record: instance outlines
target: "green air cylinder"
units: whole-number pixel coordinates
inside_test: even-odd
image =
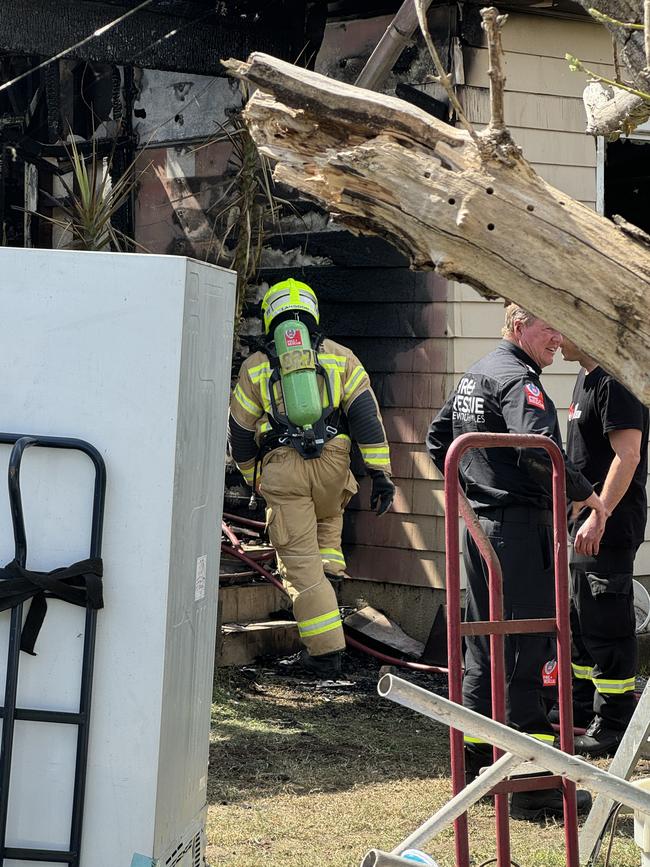
[[[298,320],[291,320],[280,323],[274,330],[274,341],[279,360],[283,396],[286,416],[297,427],[310,427],[321,418],[322,412],[321,400],[316,371],[315,354],[312,348],[308,328]]]

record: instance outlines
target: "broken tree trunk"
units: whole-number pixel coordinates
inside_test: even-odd
[[[505,129],[490,128],[477,136],[445,124],[406,102],[339,82],[257,52],[246,62],[226,61],[229,72],[260,88],[249,102],[245,113],[250,132],[262,152],[276,161],[276,178],[322,201],[339,221],[356,232],[382,235],[406,253],[415,269],[435,268],[444,277],[470,284],[487,297],[499,296],[515,301],[559,328],[650,405],[650,238],[628,226],[618,226],[545,183],[525,160]]]
[[[585,88],[583,95],[583,101],[587,118],[586,133],[595,136],[604,136],[609,140],[615,140],[621,135],[629,135],[641,124],[645,123],[650,116],[650,103],[631,93],[593,80]]]
[[[628,84],[644,93],[650,93],[650,37],[642,30],[621,26],[618,22],[644,24],[648,0],[604,0],[598,4],[599,20],[610,32],[615,43],[620,61],[625,69],[625,79]],[[624,90],[603,85],[601,89],[588,85],[585,91],[584,99],[588,117],[587,134],[602,135],[611,139],[623,134],[628,134],[650,117],[650,100],[642,98]],[[576,0],[588,12],[592,11],[594,0]]]

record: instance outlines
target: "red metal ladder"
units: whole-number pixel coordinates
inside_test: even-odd
[[[506,696],[504,650],[504,635],[554,632],[557,640],[558,690],[560,714],[560,749],[573,755],[573,720],[571,678],[571,645],[569,611],[566,503],[564,462],[561,450],[550,438],[540,435],[481,433],[467,433],[454,440],[447,454],[444,475],[447,605],[448,621],[449,699],[462,705],[462,636],[467,635],[490,635],[491,690],[493,719],[505,723]],[[459,486],[458,477],[460,459],[468,449],[489,447],[528,448],[545,449],[552,463],[553,501],[553,528],[555,575],[556,613],[554,618],[504,621],[502,571],[496,553]],[[504,781],[494,788],[497,855],[497,867],[511,867],[508,801],[507,792],[546,788],[562,788],[567,867],[579,867],[576,791],[575,784],[564,777],[544,775]],[[489,586],[489,621],[461,623],[458,515],[464,518],[468,530],[487,565]],[[454,796],[465,787],[463,731],[450,729],[452,786]],[[456,867],[470,867],[467,813],[454,822]],[[495,761],[503,752],[494,747]]]

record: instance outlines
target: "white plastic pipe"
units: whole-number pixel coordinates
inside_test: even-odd
[[[428,691],[390,673],[381,678],[378,684],[378,691],[380,695],[454,728],[481,739],[517,756],[526,761],[532,761],[550,771],[567,778],[591,790],[607,794],[614,800],[650,815],[650,793],[593,766],[578,757],[569,755],[553,747]]]

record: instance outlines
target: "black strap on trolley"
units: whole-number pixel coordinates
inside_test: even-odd
[[[105,465],[99,452],[89,443],[77,439],[0,433],[0,443],[12,445],[8,472],[9,494],[15,545],[15,557],[0,573],[0,611],[11,609],[4,701],[0,708],[2,731],[0,739],[0,867],[7,860],[62,863],[80,867],[80,860],[85,792],[97,611],[103,605],[101,578],[102,572],[101,549],[106,482]],[[91,531],[88,559],[51,572],[39,572],[26,569],[27,547],[20,486],[20,469],[24,451],[31,446],[80,451],[89,457],[95,469]],[[14,732],[16,721],[74,725],[78,728],[69,841],[67,851],[6,846]],[[31,654],[45,615],[48,597],[61,599],[86,608],[79,708],[74,712],[17,707],[19,664],[21,648]],[[23,604],[30,599],[31,605],[23,627]]]
[[[101,609],[103,605],[102,583],[103,565],[100,558],[89,558],[66,567],[47,572],[30,571],[21,566],[15,559],[6,566],[0,569],[0,611],[9,609],[30,599],[32,600],[21,634],[21,650],[33,655],[35,643],[43,623],[47,610],[47,598],[57,598],[82,607],[89,605],[95,609]]]

